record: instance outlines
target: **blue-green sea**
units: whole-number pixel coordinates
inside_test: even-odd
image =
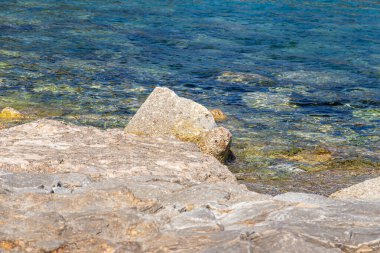
[[[229,117],[223,124],[234,134],[233,148],[237,158],[229,167],[252,189],[266,191],[265,185],[273,183],[278,191],[295,188],[307,191],[316,191],[311,185],[316,176],[336,179],[337,184],[349,184],[380,172],[380,3],[376,1],[317,0],[313,1],[213,0],[106,0],[0,0],[0,108],[10,106],[35,117],[47,116],[71,122],[105,128],[124,127],[155,86],[167,86],[182,96],[188,97],[210,108],[221,108]],[[301,186],[288,187],[298,180]],[[325,179],[319,183],[329,185]]]

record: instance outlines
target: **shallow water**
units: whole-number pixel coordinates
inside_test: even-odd
[[[301,171],[331,169],[336,160],[340,166],[343,159],[365,161],[361,167],[378,170],[380,157],[380,4],[375,1],[236,1],[209,0],[205,1],[146,1],[24,0],[14,1],[0,1],[0,107],[11,106],[31,114],[54,117],[74,122],[107,128],[124,126],[155,86],[168,86],[181,95],[191,98],[211,108],[222,108],[230,118],[223,124],[235,134],[234,149],[238,159],[230,166],[233,171],[244,174],[243,179],[254,183],[262,180],[288,178]],[[297,158],[304,151],[311,153],[321,147],[331,153],[331,159],[314,161],[304,155]],[[329,166],[321,166],[328,161]]]

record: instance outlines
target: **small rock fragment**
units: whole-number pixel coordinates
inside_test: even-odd
[[[200,140],[198,145],[203,153],[209,154],[213,156],[222,162],[233,159],[233,156],[230,147],[232,139],[232,135],[229,130],[223,127],[217,127],[205,133]]]
[[[217,122],[221,122],[226,120],[227,118],[226,114],[224,114],[224,112],[222,110],[218,109],[214,109],[210,110],[211,113],[214,118],[215,121]]]
[[[24,115],[20,112],[10,107],[5,107],[0,113],[0,118],[5,119],[17,119],[24,118]]]

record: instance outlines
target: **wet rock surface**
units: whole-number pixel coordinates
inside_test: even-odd
[[[50,120],[41,120],[0,131],[0,252],[304,252],[380,252],[380,201],[353,199],[339,200],[311,194],[297,193],[287,193],[273,197],[248,191],[244,185],[239,185],[228,169],[214,158],[200,152],[196,145],[167,138],[144,137],[126,134],[121,130],[101,130],[91,127],[81,127]]]

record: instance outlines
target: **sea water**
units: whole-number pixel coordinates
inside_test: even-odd
[[[380,151],[380,3],[372,1],[317,0],[313,1],[211,0],[117,0],[16,0],[0,0],[0,108],[10,106],[32,114],[50,116],[80,124],[92,125],[104,128],[124,126],[155,86],[167,86],[182,96],[188,97],[210,108],[221,108],[229,117],[223,125],[230,129],[234,136],[233,148],[238,158],[229,167],[243,179],[254,183],[264,178],[280,179],[293,174],[330,169],[335,166],[352,169],[351,162],[357,167],[379,168]]]

